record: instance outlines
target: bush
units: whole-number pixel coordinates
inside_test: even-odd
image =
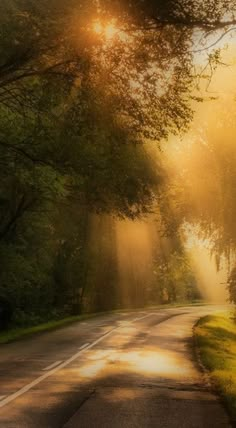
[[[13,310],[12,306],[10,302],[6,297],[2,296],[0,296],[0,330],[6,330],[9,325],[12,319]]]

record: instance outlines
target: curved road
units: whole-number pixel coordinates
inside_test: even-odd
[[[230,426],[228,418],[218,399],[211,390],[203,374],[194,360],[192,348],[192,328],[197,319],[218,309],[217,307],[208,306],[121,313],[108,315],[71,325],[62,329],[8,345],[0,346],[0,428],[144,428],[148,427],[169,428],[225,428]]]

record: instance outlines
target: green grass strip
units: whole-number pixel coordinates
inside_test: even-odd
[[[39,333],[41,333],[58,329],[75,322],[83,321],[83,320],[100,316],[107,315],[112,313],[133,312],[150,309],[157,309],[176,308],[184,306],[201,306],[205,303],[197,301],[198,302],[189,303],[185,302],[177,304],[147,306],[143,308],[131,309],[132,308],[119,309],[111,311],[94,313],[86,314],[64,318],[59,320],[54,320],[34,326],[30,327],[26,327],[12,328],[6,331],[0,332],[0,344],[4,344],[8,343]]]
[[[59,320],[54,320],[34,326],[30,327],[20,328],[16,328],[5,331],[0,333],[0,344],[4,344],[12,342],[19,339],[39,333],[55,330],[75,322],[82,321],[82,320],[96,316],[96,314],[92,314],[90,315],[86,315],[74,316],[66,318]]]
[[[226,313],[228,314],[223,314],[208,316],[201,319],[196,325],[194,330],[197,348],[198,348],[201,360],[206,369],[210,372],[211,377],[225,403],[233,421],[236,422],[236,321],[233,317],[232,313]]]

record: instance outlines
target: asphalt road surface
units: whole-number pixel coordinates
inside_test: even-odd
[[[59,330],[0,347],[0,428],[7,428],[172,428],[223,428],[230,427],[228,417],[219,400],[212,391],[204,374],[195,361],[192,346],[192,327],[198,318],[220,308],[209,306],[121,313],[103,316],[68,326]]]

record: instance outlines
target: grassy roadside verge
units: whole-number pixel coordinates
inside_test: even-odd
[[[0,345],[9,343],[35,334],[41,333],[58,329],[70,324],[90,318],[97,316],[97,314],[93,314],[89,315],[74,316],[58,320],[54,320],[34,326],[30,327],[24,327],[14,328],[4,331],[0,333]]]
[[[187,306],[201,306],[208,303],[197,301],[196,302],[190,303],[183,302],[183,303],[153,306],[148,306],[141,308],[133,309],[129,308],[123,309],[119,309],[111,311],[95,313],[86,314],[64,318],[59,320],[54,320],[34,326],[29,327],[13,328],[6,331],[0,332],[0,345],[6,344],[14,341],[18,340],[37,334],[58,329],[66,326],[73,323],[105,315],[107,314],[127,312],[127,311],[134,312],[151,309],[162,309],[175,308]]]
[[[233,319],[232,313],[207,316],[199,320],[194,329],[195,342],[198,350],[201,361],[210,374],[214,384],[219,392],[225,404],[234,423],[236,423],[236,324]]]

